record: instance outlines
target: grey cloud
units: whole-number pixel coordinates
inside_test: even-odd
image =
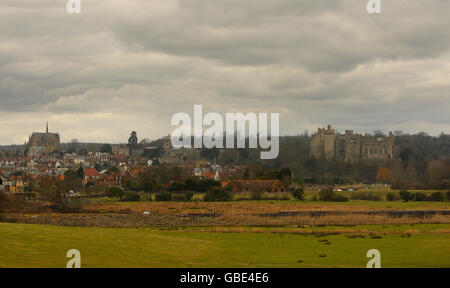
[[[82,0],[82,15],[67,15],[64,0],[4,0],[0,5],[0,111],[3,120],[0,133],[0,143],[19,142],[48,118],[59,131],[65,141],[78,137],[82,141],[124,141],[129,129],[137,129],[142,136],[153,138],[168,134],[171,114],[184,111],[191,113],[194,104],[204,104],[205,110],[223,113],[230,111],[281,112],[281,134],[296,134],[327,124],[370,131],[392,127],[412,132],[424,129],[433,134],[450,131],[450,89],[450,35],[448,14],[450,2],[437,0],[426,1],[412,0],[406,1],[384,0],[382,15],[368,15],[365,11],[365,1],[355,0],[328,1],[266,0],[184,0],[150,1],[138,0],[122,1]]]

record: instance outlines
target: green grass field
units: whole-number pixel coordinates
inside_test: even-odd
[[[436,232],[450,229],[450,225],[422,225],[393,227],[371,226],[349,227],[356,229],[367,229],[375,231],[406,231],[412,228],[420,233],[406,237],[402,234],[393,234],[383,235],[381,239],[374,239],[370,237],[350,239],[343,234],[318,237],[311,235],[268,233],[223,233],[184,231],[168,231],[149,228],[83,228],[0,223],[0,267],[65,267],[68,260],[65,253],[70,249],[78,249],[81,253],[81,267],[365,267],[367,262],[366,253],[372,247],[381,251],[381,267],[450,267],[450,234]],[[326,245],[318,240],[327,240],[332,244]],[[330,227],[316,227],[326,232]]]

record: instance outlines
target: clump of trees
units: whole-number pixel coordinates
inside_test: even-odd
[[[124,194],[124,201],[131,202],[137,202],[141,200],[140,196],[137,192],[133,191],[126,191]]]
[[[105,153],[112,153],[112,146],[109,144],[105,144],[101,146],[100,151],[100,152]]]
[[[332,187],[329,187],[318,192],[320,201],[339,202],[346,202],[350,200],[346,197],[345,196],[336,194],[335,191],[333,191]]]
[[[359,191],[357,192],[353,192],[351,195],[351,199],[357,200],[376,201],[380,201],[382,200],[381,196],[374,192]]]
[[[292,192],[293,197],[297,200],[302,200],[300,201],[304,200],[304,188],[298,188],[293,191]]]
[[[386,196],[386,200],[390,202],[394,201],[397,198],[395,193],[389,192]]]
[[[380,169],[379,167],[376,177],[376,181],[379,182],[387,184],[391,182],[392,178],[392,172],[389,168],[385,167],[381,167]]]
[[[401,190],[399,193],[400,198],[404,201],[406,202],[411,201],[415,199],[415,194],[413,193],[408,192],[410,191],[405,190]]]
[[[158,201],[172,201],[173,197],[172,193],[171,193],[167,191],[161,191],[161,192],[155,195],[155,200]]]
[[[76,212],[82,209],[82,205],[81,201],[76,201],[72,199],[67,198],[68,191],[80,189],[81,183],[81,179],[79,174],[75,171],[68,170],[65,174],[64,180],[62,181],[57,178],[53,176],[48,176],[40,177],[39,180],[38,190],[43,198],[51,203],[51,208],[56,211],[67,212]]]
[[[450,159],[440,160],[433,160],[429,161],[423,160],[419,160],[407,158],[409,160],[405,163],[397,163],[393,169],[392,183],[391,187],[394,189],[432,189],[443,190],[450,189]]]
[[[121,202],[123,199],[123,197],[125,193],[123,189],[119,187],[112,187],[107,190],[107,196],[111,198],[120,198]]]
[[[189,178],[190,179],[186,179],[184,183],[180,182],[174,182],[169,186],[168,190],[171,191],[190,191],[201,192],[205,192],[209,190],[213,187],[220,187],[220,184],[221,185],[219,181],[215,181],[211,179],[201,180],[197,181]]]
[[[194,195],[194,193],[190,191],[187,191],[183,193],[172,193],[168,191],[164,190],[163,190],[156,194],[155,195],[155,199],[156,201],[165,202],[171,201],[176,202],[187,202],[192,201],[192,199]]]
[[[187,191],[204,192],[208,191],[212,186],[220,186],[220,182],[209,179],[205,180],[197,180],[189,178],[185,180],[183,180],[186,176],[186,172],[183,168],[173,167],[157,166],[146,170],[135,177],[129,176],[124,177],[124,188],[135,191],[154,192],[159,192],[160,187],[168,187],[167,190],[171,192]]]
[[[436,191],[429,194],[426,194],[422,192],[412,192],[405,190],[401,190],[398,194],[399,197],[396,197],[394,193],[390,193],[386,196],[386,200],[391,201],[398,199],[400,199],[404,201],[404,202],[413,201],[418,201],[418,202],[422,201],[437,202],[450,201],[450,191],[447,192],[447,193]]]
[[[208,202],[223,202],[232,200],[233,196],[231,191],[229,189],[218,187],[212,187],[204,196],[203,201]]]
[[[291,193],[293,197],[297,200],[301,200],[302,201],[304,200],[305,188],[305,182],[303,178],[297,181],[298,187],[294,188],[293,189]]]

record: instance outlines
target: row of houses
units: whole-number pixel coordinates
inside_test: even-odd
[[[24,193],[24,190],[25,184],[24,180],[20,177],[13,176],[9,178],[3,177],[5,176],[0,175],[0,191],[4,192],[17,193]]]

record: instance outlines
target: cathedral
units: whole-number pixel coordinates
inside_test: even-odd
[[[25,144],[25,148],[28,148],[29,155],[36,155],[46,153],[46,154],[54,152],[56,150],[60,150],[60,137],[58,133],[50,133],[48,129],[48,122],[46,126],[46,133],[40,132],[35,132],[29,137],[29,141]]]

